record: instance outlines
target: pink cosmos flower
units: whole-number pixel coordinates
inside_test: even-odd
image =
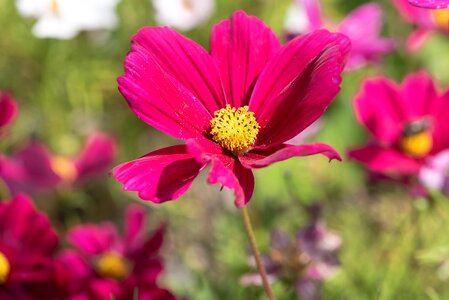
[[[10,201],[0,202],[0,299],[4,300],[65,299],[64,292],[66,278],[63,267],[53,258],[58,246],[58,237],[55,231],[51,226],[47,217],[36,210],[31,201],[25,195],[19,195]]]
[[[449,8],[449,1],[447,0],[408,0],[409,3],[416,6],[421,7],[427,8],[438,9]]]
[[[126,212],[124,236],[120,237],[112,223],[106,223],[98,225],[80,225],[68,231],[68,241],[76,250],[67,250],[61,255],[61,259],[71,271],[70,282],[70,300],[110,300],[112,294],[116,300],[125,300],[134,299],[133,295],[137,291],[139,300],[171,300],[176,298],[169,291],[157,286],[157,280],[163,269],[162,261],[159,252],[163,242],[164,234],[163,226],[159,227],[153,234],[147,234],[145,230],[146,213],[140,206],[130,205]]]
[[[17,107],[16,103],[13,98],[9,93],[1,92],[0,93],[0,134],[4,127],[5,127],[11,123],[15,117],[17,113]]]
[[[435,158],[445,151],[449,149],[449,120],[446,115],[449,108],[449,91],[438,92],[432,80],[428,74],[423,72],[407,76],[401,85],[397,85],[389,79],[382,77],[366,80],[363,84],[360,92],[355,98],[354,104],[357,117],[360,123],[364,125],[372,135],[372,139],[367,145],[349,152],[350,157],[364,164],[370,171],[386,175],[400,180],[404,178],[416,178],[423,169],[433,166]]]
[[[131,50],[125,61],[125,75],[118,79],[119,88],[134,113],[148,124],[174,137],[185,141],[186,145],[173,146],[155,151],[133,161],[125,163],[115,168],[112,173],[126,191],[137,191],[142,199],[158,203],[178,198],[187,190],[200,171],[210,164],[208,183],[219,184],[235,191],[235,203],[237,207],[244,207],[252,196],[254,185],[252,169],[261,168],[295,156],[303,156],[321,153],[332,159],[340,159],[339,155],[329,145],[315,144],[295,146],[284,143],[308,127],[323,113],[340,89],[341,74],[350,46],[349,40],[343,35],[322,30],[299,37],[282,46],[272,31],[261,21],[242,12],[235,12],[230,19],[221,22],[213,28],[210,53],[197,44],[167,27],[147,27],[140,30],[132,39]]]
[[[76,184],[81,183],[104,172],[108,169],[115,157],[116,149],[114,140],[109,136],[102,133],[95,133],[89,137],[84,148],[78,156],[74,158],[54,155],[41,143],[35,140],[32,141],[22,149],[9,158],[0,155],[0,179],[3,179],[14,194],[23,191],[29,192],[54,188],[61,184]]]
[[[285,23],[285,28],[288,39],[304,33],[309,32],[325,27],[332,31],[341,33],[349,37],[351,41],[352,48],[347,65],[347,70],[353,70],[358,69],[371,62],[378,62],[381,57],[391,52],[394,48],[394,43],[392,39],[380,38],[383,14],[381,6],[376,3],[370,3],[362,5],[350,13],[338,25],[322,17],[319,0],[296,0],[288,13]]]
[[[406,48],[411,52],[417,51],[427,39],[432,32],[440,32],[445,34],[449,34],[449,9],[432,10],[411,6],[407,0],[392,0],[398,10],[408,23],[416,24],[416,28],[408,38]]]

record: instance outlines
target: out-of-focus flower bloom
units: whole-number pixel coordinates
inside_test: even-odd
[[[408,22],[416,25],[416,29],[412,32],[408,38],[406,46],[407,50],[411,52],[417,51],[427,39],[432,32],[440,32],[445,34],[449,34],[449,9],[433,10],[415,7],[409,4],[407,0],[392,0],[398,10],[405,19]]]
[[[115,28],[118,22],[116,11],[116,7],[120,0],[16,0],[17,8],[19,12],[22,16],[36,18],[37,22],[33,28],[33,33],[36,37],[45,38],[70,39],[74,37],[81,31],[88,31]]]
[[[2,92],[0,92],[0,134],[1,136],[1,131],[13,121],[17,113],[17,105],[15,101],[12,96],[8,93]]]
[[[292,5],[287,13],[284,27],[286,32],[287,38],[290,39],[298,35],[316,30],[324,27],[332,31],[341,33],[349,37],[351,41],[352,48],[347,65],[347,69],[354,70],[362,67],[371,62],[378,62],[381,57],[394,49],[394,43],[392,39],[381,38],[382,20],[383,15],[381,7],[375,3],[364,4],[353,11],[344,19],[338,25],[322,17],[319,0],[296,0]]]
[[[449,196],[449,150],[445,150],[440,153],[429,159],[426,164],[421,169],[419,175],[420,182],[426,187],[440,191]]]
[[[373,136],[372,141],[364,147],[349,152],[350,157],[364,164],[370,171],[397,178],[416,178],[421,172],[422,182],[430,186],[441,186],[440,183],[429,184],[429,168],[435,171],[445,168],[441,161],[446,161],[445,151],[449,150],[449,120],[446,115],[449,108],[449,91],[442,93],[438,92],[432,80],[428,74],[421,72],[406,77],[400,87],[389,79],[382,77],[368,80],[363,83],[361,91],[356,97],[354,103],[356,114],[360,123],[364,125]],[[435,163],[441,164],[437,169]]]
[[[164,233],[163,225],[159,227],[154,233],[148,235],[145,229],[146,213],[140,206],[130,205],[126,212],[124,236],[120,237],[112,223],[106,223],[98,225],[82,225],[75,227],[68,232],[68,241],[76,250],[67,250],[62,253],[61,260],[71,269],[70,283],[71,283],[69,299],[104,300],[110,300],[112,294],[116,300],[126,300],[133,299],[134,292],[138,292],[138,299],[149,300],[168,300],[176,299],[169,291],[157,285],[157,281],[163,269],[162,261],[159,252],[163,243]]]
[[[207,165],[212,165],[207,182],[220,185],[235,190],[235,203],[237,207],[244,207],[252,196],[254,185],[252,169],[264,167],[295,156],[303,156],[321,153],[332,159],[340,159],[339,155],[329,145],[317,144],[295,146],[283,143],[296,136],[321,116],[340,89],[341,74],[350,46],[349,40],[343,35],[322,30],[296,38],[284,46],[280,45],[274,33],[261,20],[237,11],[231,18],[218,24],[213,28],[210,54],[200,46],[180,35],[170,28],[152,27],[143,28],[133,38],[130,52],[125,61],[125,76],[118,78],[119,88],[134,113],[148,124],[176,138],[186,141],[186,145],[180,145],[158,150],[136,160],[122,164],[113,170],[113,176],[122,183],[125,191],[138,191],[140,198],[158,203],[178,198],[188,189],[200,171]]]
[[[297,232],[296,239],[292,240],[286,233],[280,230],[274,231],[271,236],[271,249],[269,255],[264,255],[263,259],[266,266],[268,275],[271,281],[278,279],[284,279],[296,282],[296,288],[299,295],[304,299],[319,299],[320,291],[319,284],[333,277],[340,267],[338,262],[337,255],[342,243],[340,236],[333,232],[329,231],[320,219],[316,218],[308,225]],[[259,273],[252,273],[242,276],[240,281],[242,285],[262,285]],[[254,265],[253,260],[249,262]]]
[[[203,23],[210,18],[214,10],[215,4],[215,0],[152,0],[155,11],[155,17],[158,24],[172,26],[181,30],[190,30]]]
[[[425,8],[440,9],[449,8],[449,1],[447,0],[408,0],[409,3],[416,6]]]
[[[54,257],[58,244],[58,237],[55,231],[51,226],[47,217],[36,210],[31,201],[25,195],[18,195],[13,200],[0,202],[0,299],[4,300],[65,299],[64,292],[67,276],[62,265]]]
[[[90,136],[81,152],[77,157],[73,158],[55,155],[51,153],[43,144],[35,140],[30,142],[26,147],[16,153],[11,157],[5,157],[0,155],[0,179],[3,179],[10,189],[14,194],[23,191],[29,192],[54,188],[59,185],[78,184],[106,172],[115,158],[116,150],[115,141],[109,136],[102,133],[97,133]]]

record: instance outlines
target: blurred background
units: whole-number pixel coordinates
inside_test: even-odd
[[[409,72],[426,69],[443,88],[449,83],[449,41],[447,36],[434,34],[415,55],[406,54],[403,44],[413,27],[400,17],[389,0],[379,1],[384,11],[383,35],[394,39],[398,48],[383,58],[380,63],[344,74],[341,92],[321,120],[320,130],[307,141],[329,143],[343,155],[345,161],[328,163],[326,158],[319,156],[292,159],[256,172],[255,193],[249,207],[261,251],[268,252],[270,231],[282,228],[292,236],[309,221],[305,206],[318,202],[322,205],[323,216],[328,228],[340,235],[343,241],[339,256],[341,267],[337,274],[321,286],[323,299],[449,299],[449,259],[449,204],[443,196],[436,195],[429,201],[414,200],[403,187],[390,184],[370,184],[363,168],[346,158],[347,148],[366,142],[366,132],[356,121],[352,106],[353,97],[365,77],[383,73],[399,82]],[[117,5],[118,25],[112,30],[82,32],[72,39],[37,38],[31,29],[36,20],[19,15],[14,1],[0,0],[0,90],[12,92],[19,105],[19,115],[0,145],[0,152],[10,156],[31,138],[37,138],[59,155],[77,155],[90,133],[97,131],[105,132],[116,138],[118,153],[114,165],[133,159],[156,149],[178,143],[140,121],[130,110],[117,89],[116,78],[123,73],[123,61],[129,49],[130,38],[141,26],[156,26],[155,12],[151,1],[123,0]],[[80,186],[64,187],[32,194],[38,206],[48,214],[61,235],[75,224],[110,220],[121,226],[124,207],[131,202],[138,202],[149,207],[151,229],[161,222],[168,224],[164,249],[166,267],[163,283],[178,295],[191,299],[264,299],[261,287],[241,287],[240,276],[253,270],[248,264],[248,244],[240,211],[234,207],[232,193],[207,184],[204,171],[181,199],[161,205],[142,202],[135,194],[121,192],[121,185],[105,174]],[[211,26],[241,9],[264,20],[284,42],[284,21],[292,0],[217,0],[210,16],[197,26],[182,33],[208,49]],[[327,17],[337,22],[365,1],[351,0],[322,0],[322,8]],[[287,281],[278,280],[272,285],[279,299],[296,299],[295,286]],[[2,198],[8,197],[6,190],[2,189]]]

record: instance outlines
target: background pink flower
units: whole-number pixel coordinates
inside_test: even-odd
[[[70,283],[70,299],[77,300],[110,300],[112,294],[116,300],[124,300],[133,299],[134,291],[138,290],[138,299],[149,300],[170,300],[175,298],[169,291],[158,286],[157,281],[163,269],[162,261],[159,252],[163,243],[164,233],[163,225],[159,227],[154,233],[148,234],[145,229],[146,214],[142,208],[136,205],[130,205],[126,211],[124,236],[119,236],[113,223],[105,223],[98,225],[80,225],[73,228],[68,232],[68,241],[76,250],[67,250],[60,256],[63,263],[71,270]]]
[[[37,211],[30,200],[25,195],[19,195],[10,201],[0,202],[0,299],[4,300],[65,299],[64,292],[67,277],[63,268],[54,258],[58,245],[58,237],[45,215]]]
[[[362,163],[371,171],[396,177],[411,176],[417,176],[422,168],[431,162],[433,157],[449,148],[449,138],[447,134],[449,127],[449,119],[445,116],[449,106],[449,94],[447,90],[443,93],[438,92],[430,76],[422,72],[407,76],[401,85],[397,85],[389,79],[382,77],[366,80],[363,84],[360,92],[355,98],[354,104],[357,117],[360,123],[366,127],[372,136],[371,141],[363,147],[349,152],[350,157]]]
[[[60,184],[78,184],[107,171],[115,157],[116,153],[116,148],[115,141],[108,135],[101,133],[95,133],[89,137],[82,151],[74,158],[54,155],[47,149],[45,145],[36,140],[32,140],[29,144],[10,157],[0,156],[0,178],[4,180],[13,193],[23,192],[24,191],[29,192],[54,188]]]
[[[17,113],[17,105],[15,101],[12,96],[8,93],[2,92],[0,92],[0,133],[1,135],[1,130],[12,122],[15,117]]]
[[[408,38],[406,46],[409,51],[413,52],[419,49],[427,39],[432,32],[441,32],[445,34],[449,34],[449,9],[433,10],[413,6],[406,0],[393,0],[394,4],[405,20],[412,24],[416,25],[416,29],[412,32]]]
[[[321,153],[332,159],[340,156],[330,147],[323,144],[316,144],[295,146],[283,143],[297,135],[321,116],[340,89],[341,74],[350,46],[349,40],[341,34],[333,34],[323,30],[299,37],[282,46],[272,31],[261,21],[242,12],[235,12],[230,19],[215,25],[212,32],[210,53],[197,44],[166,27],[147,27],[140,30],[132,39],[131,50],[125,61],[125,75],[118,79],[119,88],[134,113],[148,124],[174,137],[185,141],[187,145],[179,145],[154,151],[136,160],[122,164],[113,170],[113,176],[122,184],[125,191],[138,191],[140,198],[158,203],[178,198],[187,190],[200,171],[207,165],[212,165],[207,182],[219,185],[235,190],[235,203],[237,207],[244,207],[252,196],[254,185],[252,169],[264,167],[295,156],[303,156]]]
[[[381,6],[376,3],[369,3],[362,5],[351,12],[338,24],[333,23],[322,16],[320,4],[320,0],[296,0],[293,5],[287,16],[285,30],[289,39],[298,35],[316,30],[322,28],[341,33],[349,37],[351,41],[352,48],[346,68],[352,70],[364,67],[367,63],[378,62],[382,56],[391,52],[394,48],[394,43],[392,39],[385,39],[380,36],[383,23],[383,12]]]

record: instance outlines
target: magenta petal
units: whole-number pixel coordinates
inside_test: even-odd
[[[447,0],[408,0],[409,3],[416,6],[426,8],[436,9],[449,8],[449,1]]]
[[[379,147],[381,146],[371,144],[359,149],[356,149],[349,151],[348,155],[353,159],[358,161],[365,165],[368,169],[374,172],[399,174],[400,175],[417,174],[421,168],[421,164],[416,160],[401,153],[393,149],[386,149]]]
[[[227,103],[234,107],[240,107],[248,104],[255,82],[263,69],[272,56],[280,47],[279,41],[270,28],[257,18],[252,16],[247,16],[244,12],[240,11],[233,14],[230,20],[226,20],[214,26],[211,39],[211,54],[216,60],[218,64],[226,95]]]
[[[132,111],[145,122],[159,130],[180,139],[194,138],[206,134],[211,118],[211,114],[201,101],[186,87],[171,75],[170,71],[165,69],[166,65],[161,65],[158,58],[155,53],[150,52],[144,47],[137,45],[133,45],[132,50],[128,55],[125,61],[125,71],[126,75],[118,78],[119,89],[127,101]],[[148,31],[137,34],[148,34]]]
[[[239,159],[243,166],[247,168],[262,168],[270,165],[276,162],[282,161],[297,156],[306,156],[318,154],[322,154],[329,158],[329,160],[336,159],[341,161],[341,158],[337,152],[331,147],[325,144],[315,143],[317,144],[301,145],[292,145],[284,144],[278,147],[261,150],[255,150],[243,155],[239,155]]]
[[[237,161],[233,158],[226,156],[222,156],[221,158],[212,160],[211,167],[208,178],[208,182],[211,184],[220,184],[223,186],[234,190],[235,196],[235,202],[236,207],[241,208],[247,204],[251,198],[254,188],[254,177],[252,171],[244,167]]]
[[[428,29],[424,28],[419,28],[417,29],[411,33],[406,42],[406,48],[409,53],[414,53],[418,51],[424,44],[428,39],[431,33]]]
[[[78,176],[78,180],[84,180],[96,175],[100,174],[108,169],[116,156],[116,145],[114,140],[108,135],[101,133],[97,133],[90,136],[82,152],[74,163],[76,167]]]
[[[0,92],[0,128],[5,126],[12,122],[12,121],[15,117],[17,113],[17,105],[11,95],[7,93],[4,93]]]
[[[320,117],[336,95],[340,89],[341,75],[347,55],[350,49],[350,43],[347,37],[336,33],[330,33],[324,29],[295,38],[285,45],[267,65],[256,84],[249,106],[250,110],[254,112],[257,120],[261,127],[255,146],[267,147],[281,143],[294,137]]]
[[[215,111],[225,106],[225,99],[217,66],[213,58],[201,46],[179,34],[171,28],[165,27],[145,27],[138,32],[132,39],[132,50],[148,55],[166,72],[191,92],[198,100],[202,102],[212,116]]]
[[[408,75],[404,80],[401,86],[400,94],[404,103],[402,106],[408,120],[412,121],[427,116],[432,113],[433,107],[437,101],[437,91],[432,79],[428,74],[424,72]]]
[[[193,181],[204,166],[204,164],[198,163],[193,155],[187,153],[185,144],[166,148],[150,153],[136,160],[119,165],[113,169],[112,174],[115,179],[122,183],[124,191],[137,191],[141,199],[151,201],[155,203],[160,203],[178,198],[187,191]]]
[[[146,217],[146,213],[144,208],[138,205],[132,204],[127,207],[126,211],[125,224],[124,238],[127,245],[133,244],[139,236],[143,233]]]
[[[73,227],[67,234],[67,239],[69,243],[75,247],[85,255],[98,255],[104,252],[111,251],[115,247],[116,247],[119,241],[119,237],[114,225],[111,223],[105,223],[100,225],[81,225]]]
[[[308,19],[310,26],[309,30],[311,31],[319,29],[323,27],[324,22],[321,15],[321,9],[320,5],[319,0],[297,0],[295,1],[299,2],[300,7],[304,6],[305,8]]]
[[[449,89],[442,95],[435,99],[432,104],[432,110],[431,114],[434,119],[433,143],[434,142],[432,153],[435,154],[439,152],[444,150],[449,149],[449,134],[448,136],[449,128],[449,124],[447,116],[447,112],[449,111]]]
[[[397,90],[398,89],[395,83],[386,78],[379,78],[365,81],[360,92],[355,98],[354,104],[357,116],[360,122],[365,125],[372,134],[378,139],[386,143],[392,143],[400,136],[403,123],[406,119],[407,114],[404,110],[405,105],[400,105],[401,98]]]

